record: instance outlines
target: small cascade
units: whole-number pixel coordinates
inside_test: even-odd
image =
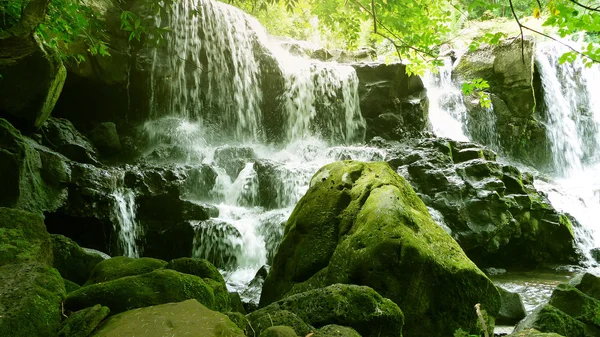
[[[119,186],[112,194],[115,200],[114,213],[119,228],[114,229],[118,233],[117,242],[120,255],[135,258],[140,257],[140,249],[137,244],[137,240],[142,236],[142,229],[138,224],[136,220],[136,212],[135,195],[133,191]]]

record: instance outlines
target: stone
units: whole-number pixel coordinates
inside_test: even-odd
[[[237,325],[246,335],[251,329],[251,328],[245,314],[238,312],[228,312],[226,313],[225,313],[233,323]]]
[[[406,335],[417,336],[450,335],[459,327],[473,332],[478,331],[476,317],[473,313],[473,303],[479,303],[490,317],[495,317],[500,307],[500,297],[494,285],[467,257],[455,241],[439,226],[434,222],[424,204],[407,182],[385,163],[379,162],[366,163],[354,161],[343,161],[324,166],[312,178],[309,189],[296,206],[286,225],[285,234],[263,288],[260,304],[265,306],[289,295],[338,283],[348,283],[369,286],[401,307],[406,319],[404,329]]]
[[[544,333],[537,331],[539,330],[532,329],[529,329],[509,334],[507,337],[564,337],[560,335],[555,333]]]
[[[237,292],[229,292],[232,311],[233,312],[237,312],[246,315],[247,313],[244,307],[240,294]]]
[[[215,296],[212,287],[202,279],[196,276],[180,273],[172,270],[160,269],[145,274],[123,277],[109,281],[85,286],[69,294],[65,301],[65,309],[75,311],[98,304],[109,307],[113,313],[120,313],[132,309],[173,302],[179,302],[194,298],[209,308],[221,308],[226,307],[227,303],[215,303]]]
[[[597,247],[590,250],[590,254],[595,261],[600,263],[600,247]]]
[[[315,327],[320,327],[331,324],[337,324],[354,328],[363,336],[401,336],[404,322],[404,316],[396,304],[389,300],[384,298],[369,287],[363,286],[340,284],[335,284],[324,288],[311,290],[286,297],[252,313],[247,318],[252,322],[255,317],[265,316],[265,312],[277,312],[277,310],[285,310],[294,313],[304,322]],[[265,287],[266,291],[270,289]]]
[[[88,308],[72,313],[63,323],[58,333],[58,337],[89,337],[96,328],[109,314],[110,312],[109,308],[102,306],[98,304]]]
[[[594,275],[586,272],[587,273],[581,273],[572,278],[569,282],[569,284],[575,287],[585,294],[597,300],[600,300],[600,277]]]
[[[290,327],[286,326],[272,326],[262,331],[259,337],[297,337],[297,335],[295,331]]]
[[[95,266],[105,260],[101,255],[87,252],[78,245],[73,240],[61,235],[51,235],[52,241],[52,247],[54,259],[53,266],[58,270],[62,277],[67,279],[80,285],[84,284],[90,277]]]
[[[583,293],[579,289],[567,284],[559,284],[553,291],[549,303],[551,305],[567,314],[573,318],[586,324],[594,325],[600,328],[600,301]]]
[[[193,255],[204,258],[219,268],[225,270],[232,270],[237,267],[238,257],[242,256],[242,248],[240,244],[242,237],[238,229],[230,223],[216,219],[210,219],[201,222],[194,227],[194,250]]]
[[[96,152],[90,141],[75,128],[70,120],[59,118],[49,118],[43,126],[41,130],[42,136],[42,144],[60,153],[70,159],[77,162],[89,164],[98,165],[99,163],[96,158]]]
[[[93,337],[114,337],[131,336],[162,337],[167,335],[174,336],[205,337],[242,337],[246,335],[225,315],[211,310],[194,299],[177,303],[171,303],[130,310],[111,317],[90,336]]]
[[[67,279],[63,278],[63,281],[65,285],[65,289],[67,294],[68,294],[82,287],[78,284]]]
[[[52,266],[53,260],[52,242],[50,236],[46,230],[43,217],[40,215],[14,209],[0,207],[0,266],[10,264],[33,261]]]
[[[91,141],[100,152],[103,156],[112,157],[118,155],[121,150],[121,144],[118,132],[115,123],[111,122],[104,122],[96,125],[89,133],[89,137]]]
[[[11,64],[1,64],[2,81],[0,83],[0,90],[2,94],[0,98],[0,115],[11,119],[17,124],[21,125],[24,130],[32,130],[39,129],[52,112],[63,88],[66,78],[66,70],[58,53],[51,48],[45,47],[40,39],[36,37],[35,42],[36,50],[29,55],[15,61]]]
[[[214,153],[214,164],[219,167],[223,168],[233,181],[238,177],[238,175],[246,165],[249,162],[256,160],[257,158],[253,148],[249,147],[236,147],[224,146],[216,149]]]
[[[287,326],[293,329],[298,336],[305,336],[309,334],[311,330],[309,326],[304,322],[295,314],[286,310],[280,310],[277,308],[273,308],[275,310],[270,310],[271,308],[260,311],[256,311],[246,316],[251,327],[252,327],[251,331],[245,331],[249,337],[259,337],[263,331],[273,326]]]
[[[537,308],[517,325],[513,334],[529,329],[535,329],[541,332],[554,333],[567,337],[587,337],[585,330],[585,325],[558,309],[549,304],[545,304]]]
[[[525,309],[523,303],[519,294],[508,291],[501,287],[497,287],[499,291],[501,298],[501,306],[497,316],[496,317],[496,324],[503,325],[513,325],[517,323],[526,316]]]
[[[156,270],[165,268],[168,264],[166,261],[146,257],[142,258],[131,258],[123,256],[117,256],[100,262],[96,265],[86,283],[86,285],[94,284],[113,280],[128,276],[142,275]]]
[[[317,332],[312,336],[317,337],[361,337],[361,335],[353,329],[348,327],[332,324],[323,327],[317,330]]]
[[[61,303],[66,294],[62,279],[57,271],[37,262],[25,262],[0,266],[0,314],[0,336],[25,337],[43,337],[54,336],[61,323]]]

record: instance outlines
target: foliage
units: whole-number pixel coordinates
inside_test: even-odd
[[[462,83],[462,92],[467,96],[471,95],[475,95],[478,99],[481,106],[485,108],[491,108],[491,101],[488,93],[484,91],[490,87],[487,81],[481,78],[476,78],[469,82]]]
[[[455,337],[479,337],[481,336],[475,335],[469,334],[469,333],[460,328],[456,330],[453,335]]]

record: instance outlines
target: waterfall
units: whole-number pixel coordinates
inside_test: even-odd
[[[135,194],[131,189],[127,189],[123,187],[117,187],[112,195],[115,200],[114,213],[118,227],[114,229],[117,233],[117,243],[120,255],[135,258],[140,257],[140,251],[136,241],[142,235],[142,230],[135,219]]]

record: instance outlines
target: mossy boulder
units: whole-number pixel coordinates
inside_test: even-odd
[[[36,214],[14,209],[0,207],[0,265],[11,264],[29,261],[37,261],[48,265],[52,265],[53,258],[51,238],[45,227],[43,216]]]
[[[65,286],[66,293],[68,294],[82,287],[80,285],[69,280],[63,278],[63,279]]]
[[[327,325],[317,330],[317,332],[312,336],[317,337],[361,337],[361,335],[353,329],[349,327],[342,326],[331,324],[332,325]]]
[[[56,270],[36,262],[25,262],[27,263],[9,264],[0,267],[0,336],[23,337],[42,337],[55,336],[61,322],[61,303],[65,296],[65,289],[61,276]]]
[[[562,311],[572,317],[586,324],[594,325],[600,328],[600,301],[592,297],[585,294],[578,289],[568,284],[559,284],[554,290],[551,296],[549,303],[551,305]]]
[[[140,275],[151,272],[155,270],[166,268],[168,262],[152,258],[131,258],[122,256],[118,256],[102,261],[95,266],[90,277],[86,283],[86,285],[109,281],[128,276]]]
[[[363,336],[401,336],[404,322],[404,316],[396,304],[380,295],[369,287],[343,284],[335,284],[324,288],[311,290],[287,297],[255,312],[249,316],[262,315],[264,311],[286,310],[294,313],[306,323],[317,328],[331,324],[353,327]]]
[[[132,309],[173,302],[178,302],[194,298],[211,309],[227,307],[227,303],[216,302],[213,288],[202,279],[196,276],[180,273],[172,270],[160,269],[145,274],[123,277],[109,281],[85,286],[69,294],[65,302],[65,308],[74,311],[98,304],[109,307],[113,313],[119,313]]]
[[[600,300],[600,278],[592,274],[588,273],[583,273],[577,275],[570,280],[569,284],[575,287],[585,294],[594,298],[597,300]]]
[[[311,327],[307,324],[293,312],[287,310],[283,310],[277,307],[268,307],[254,312],[246,316],[251,327],[251,331],[245,331],[249,337],[259,337],[262,332],[268,328],[274,326],[286,326],[290,327],[300,336],[305,336],[310,333]]]
[[[89,337],[99,324],[100,324],[102,320],[108,316],[110,312],[109,308],[102,306],[98,304],[98,305],[78,311],[72,314],[66,319],[58,333],[58,337]]]
[[[425,206],[407,182],[390,168],[387,163],[378,162],[368,163],[353,161],[331,163],[320,169],[312,178],[309,190],[298,203],[286,225],[284,238],[275,257],[274,263],[264,285],[260,304],[264,306],[281,299],[287,294],[293,294],[337,283],[366,285],[396,303],[402,310],[406,318],[405,333],[411,336],[449,336],[460,327],[476,334],[480,331],[472,305],[479,302],[490,317],[495,317],[500,307],[500,296],[494,285],[466,256],[458,244],[439,226],[434,222]]]
[[[249,333],[247,332],[251,330],[248,320],[244,314],[237,312],[228,312],[224,314],[245,333]]]
[[[121,313],[110,318],[93,333],[92,337],[111,337],[134,336],[156,337],[173,336],[206,337],[245,337],[244,333],[225,315],[211,310],[194,299],[177,303],[171,303],[136,309]]]
[[[519,294],[508,291],[500,287],[497,287],[500,293],[501,297],[501,306],[497,316],[496,317],[496,323],[502,325],[513,325],[517,323],[526,316],[525,309],[523,303]]]
[[[562,311],[548,304],[539,307],[535,310],[517,325],[514,332],[519,332],[530,329],[535,329],[541,332],[556,333],[566,337],[589,337],[586,333],[586,328],[584,324],[571,317]]]
[[[202,278],[209,278],[219,282],[225,282],[222,275],[215,266],[206,259],[190,258],[180,258],[172,260],[167,264],[166,268],[178,271],[182,273],[190,274],[195,275]]]
[[[90,277],[95,266],[105,260],[102,256],[98,254],[91,253],[83,249],[76,243],[72,240],[62,235],[51,235],[52,239],[52,246],[54,258],[53,266],[59,271],[62,277],[81,285],[85,283]]]
[[[509,335],[506,336],[509,337],[564,337],[560,335],[555,333],[543,333],[537,330],[533,329],[529,329],[513,333]]]
[[[262,331],[259,337],[297,337],[297,335],[295,331],[291,327],[285,326],[272,326]]]

